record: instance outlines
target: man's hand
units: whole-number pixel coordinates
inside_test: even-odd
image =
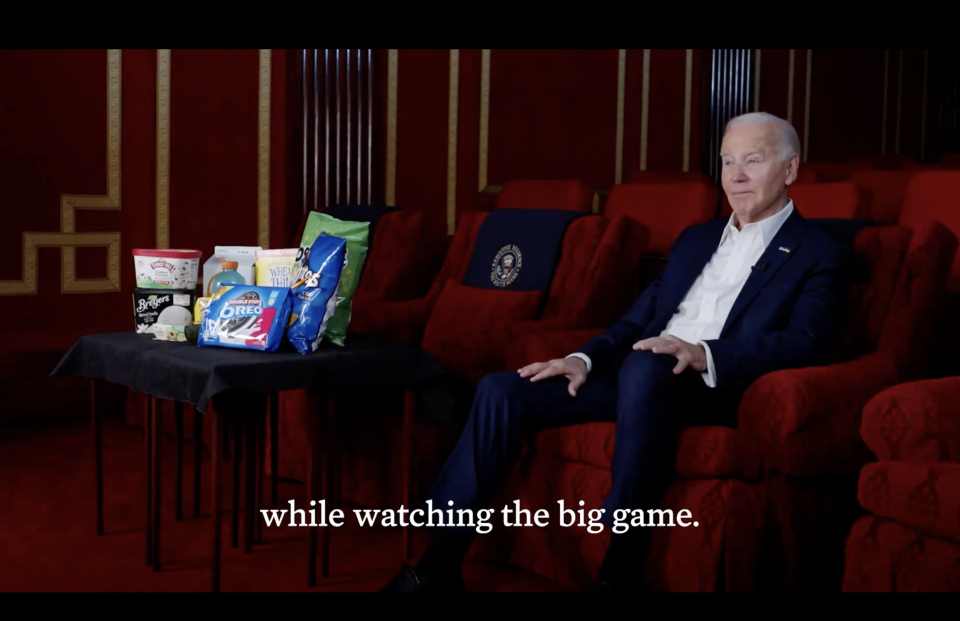
[[[637,351],[651,351],[656,354],[669,354],[674,356],[679,360],[673,371],[677,375],[689,367],[699,372],[705,372],[708,368],[705,348],[701,346],[691,344],[673,336],[655,337],[639,341],[632,348]]]
[[[578,389],[585,383],[587,375],[586,361],[578,357],[570,357],[572,358],[555,359],[548,362],[540,362],[523,367],[518,371],[521,377],[529,377],[531,382],[535,382],[557,376],[563,376],[569,379],[568,391],[571,396],[575,397]]]

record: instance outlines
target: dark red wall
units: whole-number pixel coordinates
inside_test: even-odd
[[[0,71],[5,77],[5,87],[0,90],[0,185],[3,189],[4,226],[0,228],[0,281],[20,281],[23,276],[24,233],[52,234],[61,233],[61,195],[105,195],[108,191],[108,50],[5,50],[0,53]],[[60,248],[40,248],[37,257],[37,292],[26,296],[0,291],[0,384],[5,407],[0,419],[18,418],[39,407],[37,400],[21,403],[8,398],[9,378],[31,360],[37,360],[37,383],[50,369],[49,352],[65,351],[82,333],[133,329],[131,289],[134,285],[132,249],[157,247],[158,91],[158,50],[122,50],[120,54],[120,210],[75,210],[76,233],[117,233],[120,237],[119,265],[120,291],[63,293]],[[258,245],[258,211],[260,54],[258,50],[171,50],[166,94],[169,102],[169,247],[202,249],[206,260],[216,244]],[[288,131],[286,50],[271,51],[269,245],[286,246],[291,226],[287,201]],[[76,249],[76,278],[106,278],[107,248]],[[69,413],[72,404],[58,403],[59,413]]]

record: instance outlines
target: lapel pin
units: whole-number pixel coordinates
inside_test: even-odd
[[[789,254],[791,252],[790,249],[781,246],[780,248],[779,246],[779,250]]]

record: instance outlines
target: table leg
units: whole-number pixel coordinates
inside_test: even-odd
[[[161,517],[161,501],[162,479],[161,473],[162,463],[162,415],[160,407],[161,403],[157,398],[150,396],[153,411],[152,428],[153,462],[152,470],[153,486],[153,539],[152,543],[153,565],[154,572],[159,572],[161,564],[160,545]]]
[[[220,592],[221,544],[221,521],[222,515],[221,472],[222,468],[221,459],[221,448],[224,444],[225,417],[217,411],[221,407],[218,403],[214,409],[207,410],[212,414],[214,427],[211,465],[212,487],[212,519],[213,531],[212,538],[211,577],[211,592]]]
[[[317,500],[318,474],[321,453],[320,438],[320,423],[322,412],[318,402],[312,393],[307,404],[309,415],[307,419],[308,428],[307,432],[308,442],[307,487],[306,502],[304,508],[308,513],[311,508],[310,502]],[[318,536],[316,527],[309,526],[307,582],[309,588],[317,585],[317,566],[316,561]]]
[[[182,402],[174,402],[174,412],[176,432],[176,478],[175,518],[178,522],[182,520],[183,460],[183,445],[184,441],[183,426],[183,413],[184,407]]]
[[[336,466],[338,454],[335,432],[336,420],[336,402],[333,397],[329,397],[326,402],[325,431],[323,441],[324,445],[325,467],[322,498],[326,500],[326,504],[329,508],[336,486]],[[323,578],[329,578],[330,572],[330,559],[331,537],[333,527],[328,524],[324,529],[324,537],[321,573]]]
[[[145,455],[146,460],[145,467],[146,513],[145,543],[146,551],[146,566],[152,566],[153,532],[153,513],[152,509],[153,497],[152,447],[153,429],[152,423],[154,415],[152,398],[143,394],[144,422],[144,433]]]
[[[270,415],[271,469],[271,501],[274,506],[279,503],[278,477],[278,453],[279,413],[279,393],[272,393],[269,398],[270,410]]]
[[[254,543],[262,543],[263,539],[262,534],[262,527],[261,510],[264,505],[264,487],[266,432],[266,418],[268,413],[266,407],[258,409],[256,418],[257,424],[257,440],[256,444],[257,454],[255,506],[255,534]]]
[[[256,491],[255,485],[256,481],[256,418],[257,412],[256,408],[247,407],[243,413],[244,441],[243,461],[244,465],[244,534],[243,540],[244,553],[251,553],[255,529],[256,510],[254,498]]]
[[[203,430],[203,419],[201,413],[194,409],[193,425],[194,436],[194,518],[200,518],[200,500],[202,484],[201,480],[202,464]]]
[[[101,421],[96,404],[96,380],[90,380],[90,401],[92,432],[93,434],[95,463],[96,523],[97,535],[101,537],[104,533],[103,502],[102,448],[102,438]]]
[[[241,474],[240,467],[242,432],[241,420],[239,414],[235,409],[228,413],[228,419],[231,423],[233,435],[232,457],[232,493],[231,536],[231,546],[236,549],[239,545],[239,512],[240,492]]]
[[[403,470],[403,506],[410,509],[412,500],[413,468],[414,419],[416,404],[416,393],[412,391],[406,391],[404,397],[403,431],[402,432],[403,454],[402,466]],[[406,561],[412,558],[412,527],[403,527],[403,559]]]

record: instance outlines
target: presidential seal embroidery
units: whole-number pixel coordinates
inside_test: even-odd
[[[493,268],[491,274],[491,282],[498,287],[506,287],[513,283],[517,277],[521,266],[522,256],[519,249],[513,245],[509,245],[503,247],[496,255],[493,262]]]

